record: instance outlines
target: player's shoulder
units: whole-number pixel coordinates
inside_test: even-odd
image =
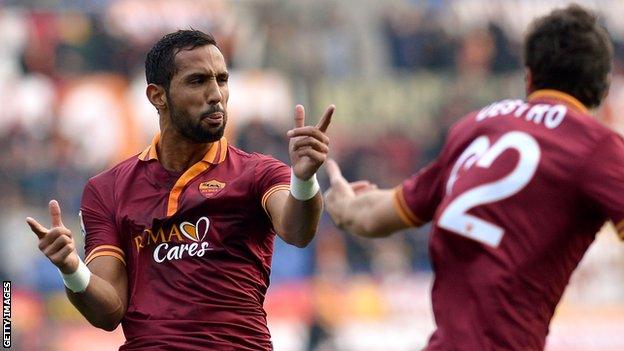
[[[577,160],[585,160],[595,152],[605,152],[609,153],[621,149],[622,139],[619,135],[599,120],[591,115],[586,109],[555,99],[532,99],[528,101],[517,99],[506,99],[494,102],[478,110],[470,112],[453,125],[449,132],[447,141],[451,152],[464,148],[465,144],[472,141],[476,136],[485,135],[499,136],[511,130],[519,130],[529,133],[539,142],[549,146],[547,149],[553,152],[561,152],[577,156]]]
[[[569,113],[572,118],[594,141],[599,142],[605,138],[612,138],[610,137],[618,138],[621,136],[617,133],[608,126],[601,121],[587,113],[583,113],[575,111],[572,111]]]
[[[247,165],[252,166],[263,165],[269,163],[283,163],[271,155],[264,154],[256,152],[247,152],[232,145],[228,145],[228,152],[231,157],[238,159]]]
[[[146,161],[142,161],[138,158],[139,154],[136,154],[101,172],[92,177],[88,181],[87,186],[92,186],[98,188],[104,187],[108,187],[116,183],[118,178],[121,176],[129,173],[133,170],[142,162],[148,162]]]
[[[477,127],[476,118],[482,109],[478,109],[469,112],[450,125],[448,131],[447,140],[457,140],[463,136],[467,136],[469,131]]]
[[[245,161],[251,161],[253,157],[253,153],[250,153],[236,147],[230,144],[228,144],[228,153],[229,157],[235,158],[238,159]]]

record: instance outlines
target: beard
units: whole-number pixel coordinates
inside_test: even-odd
[[[194,117],[185,112],[179,111],[173,104],[169,103],[170,109],[170,118],[173,125],[180,134],[194,143],[209,143],[217,141],[223,137],[227,119],[227,112],[216,105],[212,105],[205,111]],[[212,127],[208,124],[202,122],[206,115],[219,112],[223,114],[223,120],[220,126],[216,127]]]

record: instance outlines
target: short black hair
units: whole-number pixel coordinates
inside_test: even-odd
[[[613,47],[607,30],[600,24],[596,15],[592,12],[578,5],[574,4],[565,8],[552,11],[549,15],[539,18],[533,22],[525,38],[524,49],[524,63],[532,73],[532,89],[555,89],[572,95],[589,108],[599,107],[609,87],[609,76],[612,66]]]
[[[182,50],[191,50],[195,48],[207,45],[211,45],[218,46],[212,35],[198,30],[191,29],[189,30],[179,30],[175,32],[164,35],[151,49],[146,56],[145,65],[146,80],[148,84],[156,84],[162,86],[168,91],[170,86],[170,83],[176,69],[174,59],[176,54]]]

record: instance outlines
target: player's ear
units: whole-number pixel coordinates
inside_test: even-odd
[[[146,89],[146,93],[147,97],[152,105],[159,111],[163,110],[167,108],[167,101],[165,89],[161,86],[156,84],[150,83]]]

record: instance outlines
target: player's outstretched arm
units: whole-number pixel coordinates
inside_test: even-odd
[[[28,217],[27,222],[31,229],[38,236],[40,251],[61,271],[68,297],[71,302],[92,325],[108,331],[114,330],[119,324],[125,313],[127,305],[127,275],[124,265],[115,258],[107,256],[98,257],[91,261],[88,267],[82,262],[76,250],[71,231],[62,224],[60,205],[53,199],[49,204],[49,210],[52,221],[52,228],[46,228],[34,219]]]
[[[329,139],[325,133],[330,123],[335,107],[332,105],[327,108],[319,123],[315,126],[305,126],[305,112],[302,105],[297,105],[295,111],[294,128],[286,134],[290,138],[289,149],[292,170],[291,179],[291,191],[280,191],[272,195],[267,202],[267,209],[272,219],[273,226],[280,237],[288,243],[300,247],[306,247],[314,236],[317,230],[323,206],[322,198],[316,178],[316,172],[325,161],[329,150]]]
[[[330,159],[326,162],[326,167],[330,181],[330,187],[325,193],[326,210],[330,215],[335,224],[342,229],[355,234],[366,237],[380,237],[389,235],[409,226],[402,220],[394,206],[394,189],[379,189],[367,181],[360,181],[349,184],[343,176],[339,167],[335,161]]]

